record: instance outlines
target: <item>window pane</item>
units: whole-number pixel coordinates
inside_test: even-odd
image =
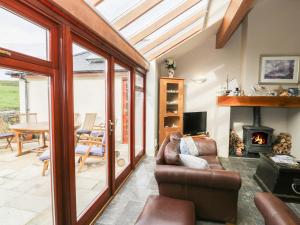
[[[9,11],[4,8],[0,7],[0,48],[4,48],[31,56],[39,58],[44,60],[48,60],[48,30],[42,27]]]
[[[143,144],[144,126],[144,94],[143,89],[141,89],[137,86],[136,85],[135,98],[135,156],[137,156],[143,149]],[[142,79],[143,81],[144,78],[138,75],[136,75],[136,81],[140,79]],[[142,83],[144,82],[139,82]]]
[[[115,98],[115,134],[115,153],[116,157],[115,161],[116,163],[115,165],[116,177],[121,174],[122,171],[129,165],[130,161],[129,137],[130,133],[130,101],[129,103],[130,97],[130,71],[116,64],[115,67],[115,77],[114,88],[115,92],[114,96]]]
[[[13,224],[30,225],[43,224],[48,225],[53,224],[52,206],[51,163],[51,115],[50,113],[51,109],[49,99],[50,93],[50,80],[47,76],[37,75],[27,72],[4,69],[0,69],[0,137],[5,135],[9,138],[0,138],[0,144],[1,148],[0,155],[0,179],[1,183],[0,188],[0,224]],[[15,139],[12,140],[11,133],[15,134]]]
[[[108,170],[107,167],[106,128],[106,83],[107,63],[104,58],[78,45],[73,44],[73,72],[74,94],[74,115],[76,135],[75,151],[76,159],[75,158],[76,188],[77,216],[90,206],[97,196],[101,194],[107,187]]]

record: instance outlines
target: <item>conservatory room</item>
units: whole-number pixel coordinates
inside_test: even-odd
[[[300,224],[300,32],[296,27],[300,17],[300,2],[295,0],[51,0],[0,0],[0,225],[222,225],[295,225]]]

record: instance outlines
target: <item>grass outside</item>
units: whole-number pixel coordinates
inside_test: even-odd
[[[19,82],[17,81],[6,81],[0,80],[0,111],[9,110],[19,110]]]

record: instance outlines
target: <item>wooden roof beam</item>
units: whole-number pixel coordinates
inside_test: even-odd
[[[141,3],[141,4],[134,8],[130,11],[122,16],[113,24],[116,29],[119,30],[123,29],[125,27],[144,14],[157,5],[163,1],[161,0],[146,0]]]
[[[201,18],[206,15],[206,10],[201,10],[203,11],[198,12],[186,19],[182,22],[171,29],[169,31],[162,35],[158,38],[144,47],[140,50],[139,51],[143,54],[147,53],[148,52],[152,49],[153,49],[169,39],[170,38],[179,32],[195,22]]]
[[[255,0],[231,0],[230,4],[227,10],[223,19],[223,21],[217,33],[216,40],[216,48],[219,49],[224,47],[238,27],[243,20],[247,15],[253,6]]]
[[[150,61],[173,49],[185,41],[191,38],[197,34],[202,31],[202,27],[198,26],[197,26],[193,28],[181,35],[177,38],[174,40],[173,40],[165,46],[161,48],[156,51],[145,56],[149,61]]]
[[[132,37],[129,41],[132,45],[134,45],[163,26],[171,21],[192,7],[201,1],[202,0],[188,0],[163,16],[155,22],[149,26],[139,32]]]

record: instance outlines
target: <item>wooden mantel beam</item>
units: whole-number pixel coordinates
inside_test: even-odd
[[[253,6],[255,0],[231,0],[230,4],[227,10],[223,19],[223,21],[218,31],[216,38],[216,48],[219,49],[224,47],[238,27],[243,20],[249,12]]]

